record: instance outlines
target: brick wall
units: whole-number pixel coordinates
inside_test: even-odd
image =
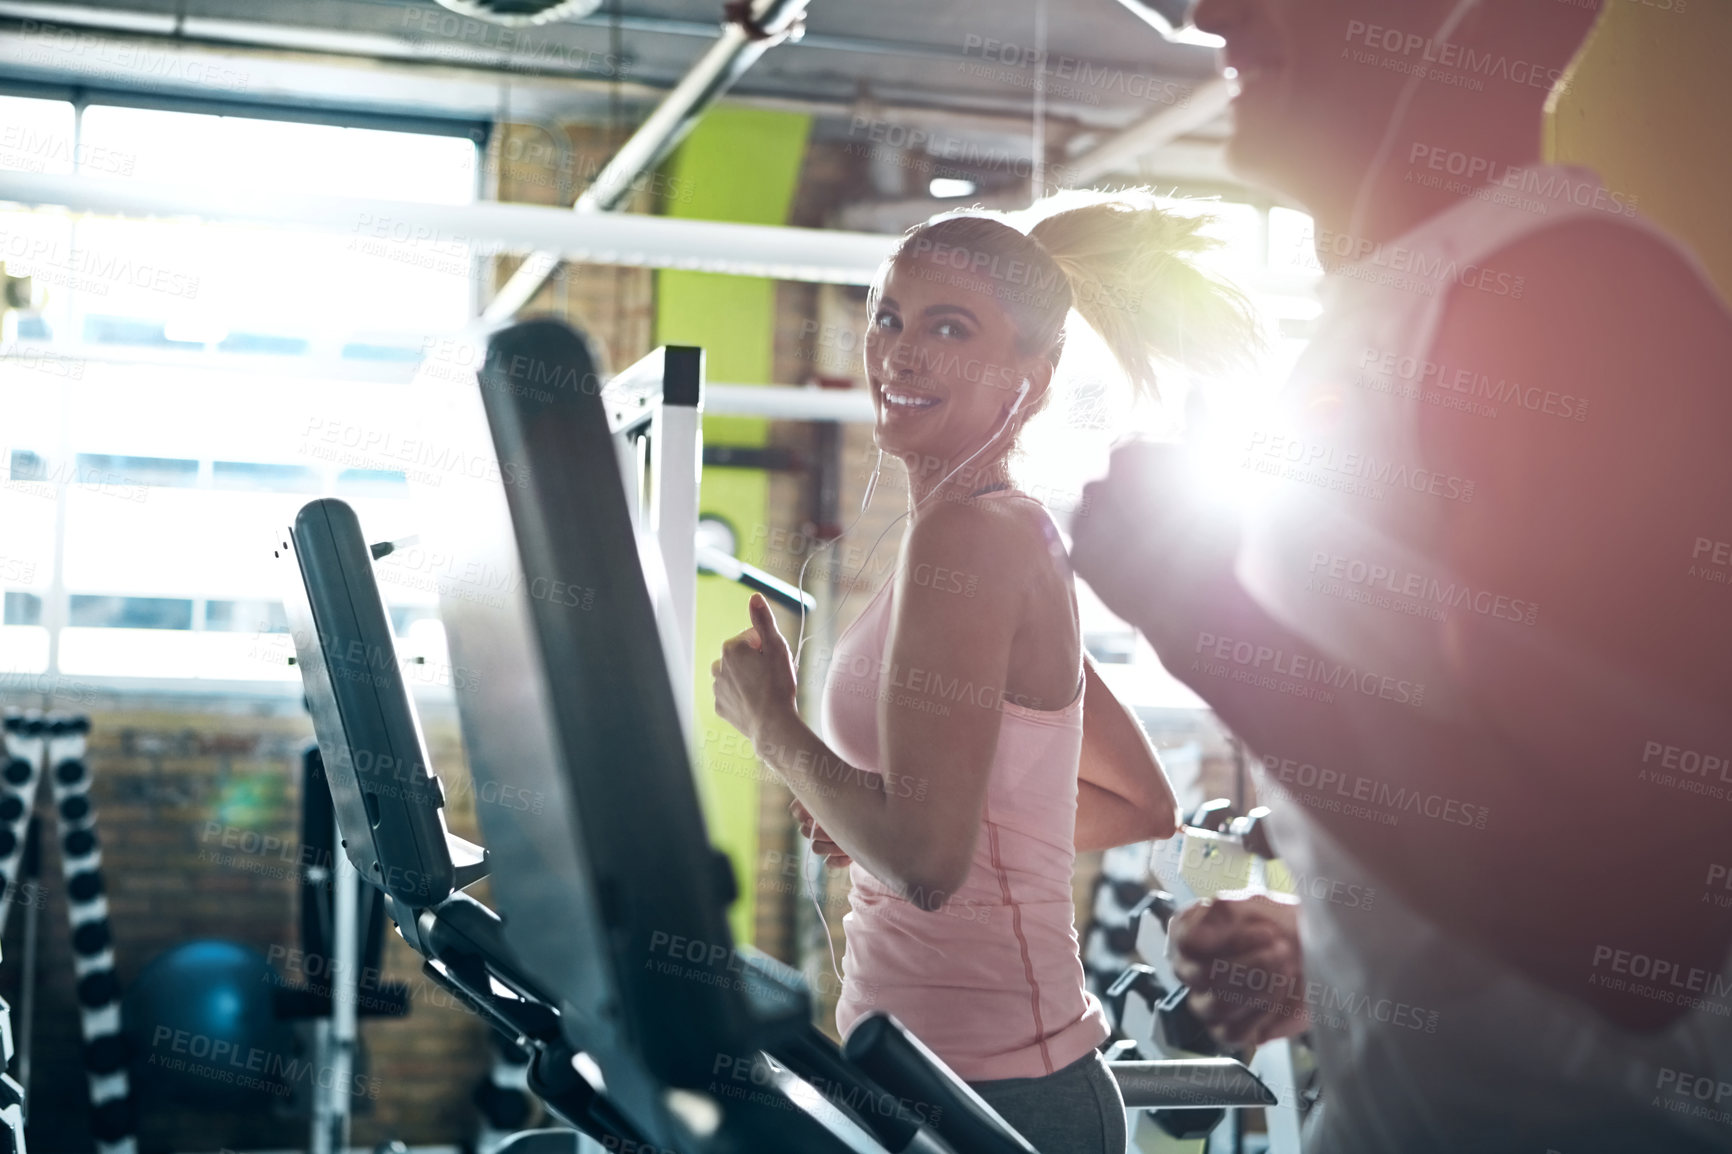
[[[271,959],[290,985],[305,984],[298,966],[298,855],[301,755],[313,732],[298,700],[127,698],[87,709],[93,724],[88,753],[119,979],[126,990],[153,959],[188,940],[221,939],[242,944]],[[468,1094],[487,1065],[484,1027],[419,978],[419,959],[387,929],[385,979],[411,982],[415,1001],[406,1019],[363,1019],[361,1033],[369,1058],[363,1092],[355,1097],[355,1144],[370,1146],[395,1137],[411,1145],[455,1142],[472,1129]],[[37,806],[45,831],[28,1135],[31,1150],[52,1153],[91,1150],[64,896],[52,808],[44,785]],[[220,1085],[188,1084],[206,1096],[197,1109],[146,1098],[140,1102],[142,1151],[278,1148],[303,1144],[305,1122],[263,1108],[223,1108]],[[474,837],[473,800],[456,786],[465,773],[454,717],[430,710],[423,712],[430,758],[448,783],[452,829]],[[7,921],[0,990],[17,1012],[21,994],[25,909],[20,905]],[[300,1093],[316,1075],[310,1067],[296,1081]],[[269,988],[244,993],[269,999]],[[311,1063],[309,1051],[290,1057]]]
[[[490,141],[484,170],[499,201],[571,206],[629,134],[585,123],[531,124],[499,124]],[[583,264],[562,266],[526,307],[524,315],[549,314],[564,316],[585,329],[608,371],[624,368],[651,350],[654,333],[654,272],[648,269]],[[655,173],[639,180],[622,208],[647,213],[680,189]],[[514,256],[496,259],[495,285],[502,284],[522,259]]]

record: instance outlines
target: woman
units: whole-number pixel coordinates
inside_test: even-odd
[[[1124,1103],[1097,1047],[1110,1033],[1099,1001],[1084,988],[1071,890],[1075,851],[1172,836],[1176,829],[1174,796],[1140,727],[1084,659],[1068,557],[1047,511],[1013,486],[1007,461],[1027,420],[1046,406],[1072,308],[1104,338],[1137,390],[1152,397],[1157,361],[1222,362],[1245,348],[1253,330],[1246,300],[1198,271],[1186,258],[1206,248],[1197,219],[1163,213],[1141,192],[1046,202],[1026,236],[1004,217],[977,213],[943,215],[907,234],[871,290],[865,352],[879,447],[909,467],[910,522],[895,573],[838,643],[824,689],[824,740],[798,717],[792,657],[761,596],[751,599],[752,628],[727,643],[713,668],[717,709],[789,784],[803,829],[833,864],[849,864],[853,886],[838,1027],[845,1036],[869,1010],[891,1011],[1044,1154],[1122,1154],[1126,1141]]]

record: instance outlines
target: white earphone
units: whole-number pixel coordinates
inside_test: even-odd
[[[1019,385],[1016,399],[1010,408],[1008,415],[1014,415],[1018,410],[1031,389],[1032,383],[1029,378],[1024,378]]]

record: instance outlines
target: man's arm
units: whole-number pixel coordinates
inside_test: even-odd
[[[1732,540],[1732,466],[1724,445],[1731,420],[1732,322],[1680,257],[1637,231],[1598,222],[1554,227],[1498,254],[1497,266],[1526,282],[1521,303],[1457,289],[1435,340],[1433,359],[1521,383],[1520,399],[1490,420],[1430,406],[1422,408],[1423,453],[1440,468],[1485,479],[1473,503],[1452,509],[1440,553],[1475,589],[1518,590],[1541,606],[1536,628],[1514,626],[1469,613],[1452,619],[1448,646],[1486,737],[1502,750],[1513,821],[1499,824],[1487,865],[1464,861],[1466,881],[1502,909],[1457,920],[1486,934],[1527,926],[1504,947],[1523,967],[1632,1028],[1660,1025],[1683,1012],[1685,1004],[1607,992],[1618,955],[1642,955],[1676,967],[1684,988],[1701,995],[1703,975],[1720,973],[1732,934],[1732,913],[1703,899],[1710,868],[1731,856],[1732,774],[1666,772],[1667,751],[1732,752],[1732,595],[1691,571],[1702,540]],[[1559,416],[1566,395],[1588,404],[1580,420]],[[1420,883],[1434,905],[1449,908],[1438,886]]]
[[[1732,359],[1725,315],[1671,253],[1604,228],[1554,229],[1497,255],[1498,268],[1526,284],[1524,302],[1455,290],[1430,358],[1519,382],[1531,397],[1564,394],[1590,401],[1582,423],[1509,407],[1492,420],[1425,405],[1422,426],[1427,466],[1487,480],[1472,503],[1454,509],[1445,540],[1405,542],[1459,572],[1475,589],[1520,590],[1544,607],[1537,629],[1454,614],[1440,640],[1466,708],[1447,715],[1347,693],[1325,704],[1204,673],[1198,648],[1221,636],[1300,655],[1315,651],[1263,612],[1231,577],[1235,535],[1183,491],[1182,468],[1169,462],[1167,477],[1114,477],[1088,494],[1092,532],[1079,531],[1076,568],[1114,608],[1145,632],[1170,670],[1193,687],[1261,757],[1279,786],[1425,916],[1631,1029],[1659,1028],[1689,1005],[1611,991],[1618,961],[1639,954],[1671,967],[1698,992],[1724,962],[1732,915],[1702,897],[1732,820],[1732,779],[1716,799],[1639,779],[1645,761],[1732,749],[1724,703],[1732,699],[1732,595],[1685,576],[1701,540],[1732,540],[1724,500],[1732,485],[1721,443],[1728,422],[1725,367]],[[1338,804],[1342,781],[1396,786],[1477,820],[1362,821]]]
[[[1240,642],[1293,655],[1313,655],[1316,649],[1267,613],[1239,584],[1233,571],[1241,537],[1236,519],[1209,494],[1209,472],[1188,449],[1166,444],[1133,444],[1114,453],[1107,479],[1088,486],[1074,530],[1073,567],[1111,609],[1143,633],[1160,656],[1168,672],[1199,694],[1232,730],[1254,748],[1282,748],[1282,737],[1304,732],[1319,737],[1318,756],[1342,757],[1355,729],[1341,707],[1310,698],[1273,693],[1248,681],[1212,676],[1208,668],[1219,645]]]

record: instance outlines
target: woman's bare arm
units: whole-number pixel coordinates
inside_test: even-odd
[[[1092,660],[1085,659],[1084,718],[1083,746],[1080,767],[1075,841],[1078,851],[1109,848],[1146,840],[1170,838],[1178,831],[1177,802],[1154,748],[1133,713],[1118,700],[1100,676]]]
[[[860,773],[831,751],[793,709],[791,690],[778,691],[774,709],[723,709],[723,716],[753,737],[761,756],[783,777],[803,807],[846,855],[923,907],[936,910],[966,877],[983,816],[990,767],[997,747],[1011,646],[1023,613],[1026,562],[986,564],[985,558],[1026,558],[1036,555],[1007,520],[977,507],[954,505],[934,510],[911,529],[895,590],[895,614],[887,644],[884,693],[877,703],[882,775]],[[979,578],[966,597],[941,583],[914,580],[910,574],[946,570]],[[748,656],[738,645],[731,652],[740,659]],[[771,648],[786,649],[779,636]]]
[[[1074,841],[1077,852],[1104,850],[1167,836],[1152,831],[1149,815],[1132,802],[1086,781],[1079,781],[1078,789],[1076,827]]]

